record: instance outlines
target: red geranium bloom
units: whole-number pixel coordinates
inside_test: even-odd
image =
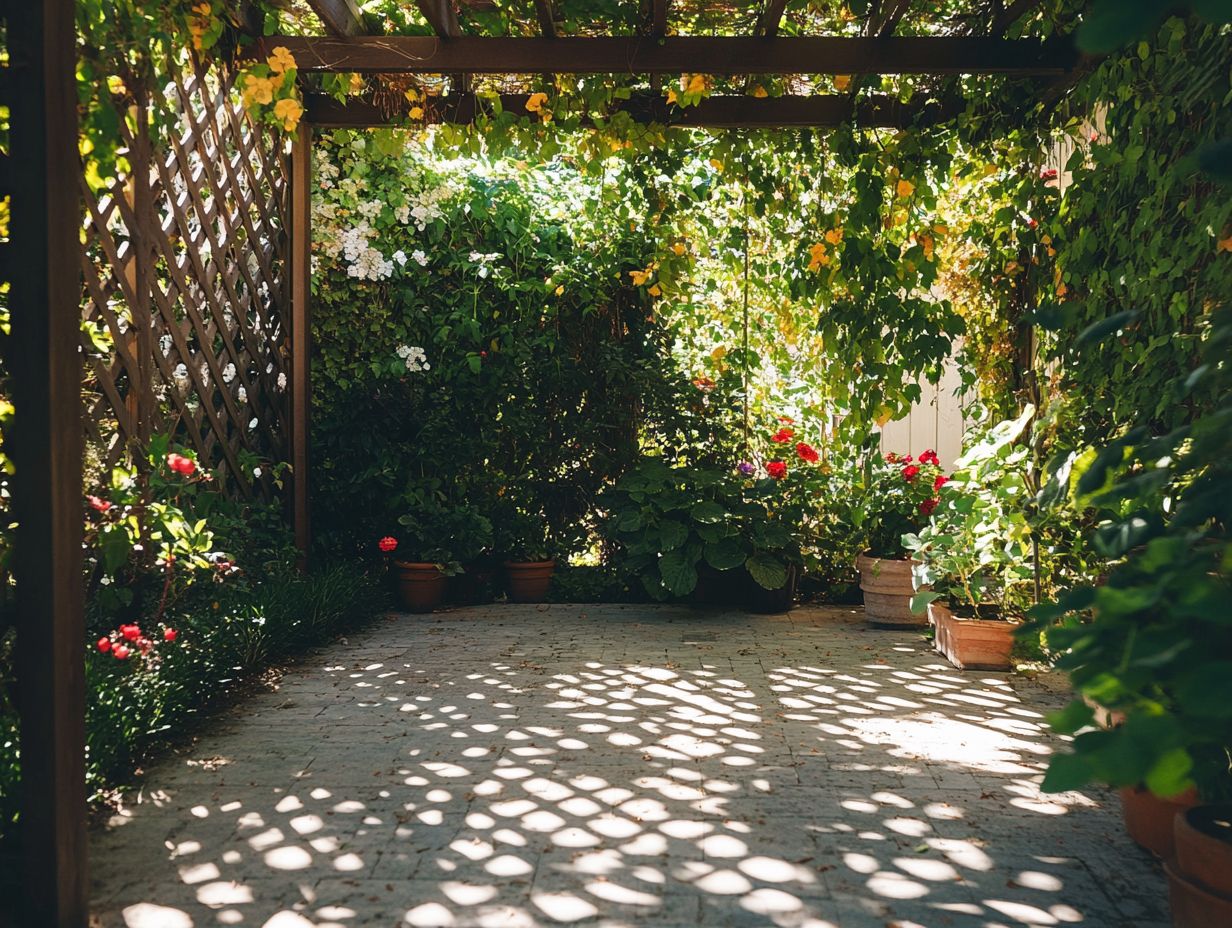
[[[885,455],[885,459],[887,463],[896,463],[898,460],[898,456],[895,452],[890,452]]]
[[[713,379],[707,376],[700,376],[692,381],[692,384],[699,390],[704,393],[708,393],[714,390],[717,385]]]
[[[928,464],[939,465],[939,459],[935,451],[931,449],[928,449],[920,455],[919,462],[923,464]]]
[[[139,638],[141,634],[140,629],[138,625],[133,624],[131,625],[121,625],[119,630],[123,638],[129,641],[133,641]]]
[[[819,461],[819,456],[818,452],[806,443],[801,442],[796,445],[796,451],[799,457],[803,460],[810,463]]]
[[[97,643],[97,647],[100,652],[106,653],[112,649],[112,643],[109,637],[105,636],[99,639]]]
[[[944,485],[949,482],[950,478],[944,475],[938,475],[934,481],[933,487],[934,491],[938,491]]]
[[[771,436],[771,441],[777,443],[786,443],[794,436],[794,429],[784,427],[780,429]]]
[[[930,516],[933,512],[938,504],[939,500],[936,498],[929,498],[920,503],[919,510],[924,516]]]
[[[913,457],[909,454],[899,458],[899,462],[905,464],[909,464],[913,461]]]
[[[185,456],[175,453],[169,453],[166,459],[168,467],[174,472],[187,476],[193,474],[196,469],[196,462]]]
[[[902,473],[905,480],[909,482],[913,481],[918,476],[920,469],[917,465],[912,464],[903,468]]]
[[[123,660],[129,656],[130,650],[127,646],[119,645],[113,649],[112,653],[116,659]]]
[[[397,539],[391,536],[384,536],[378,543],[379,550],[385,553],[387,553],[394,551],[398,545]]]
[[[172,628],[165,628],[163,635],[164,640],[168,642],[174,642],[178,635],[177,631]]]
[[[782,479],[787,475],[787,466],[785,462],[779,461],[772,461],[767,463],[766,470],[770,477],[777,480]]]
[[[87,495],[87,501],[92,508],[99,512],[107,512],[113,505],[110,501],[104,500],[99,497],[91,495]]]

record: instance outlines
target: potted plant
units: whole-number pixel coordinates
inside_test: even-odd
[[[430,612],[442,603],[447,589],[447,578],[462,572],[462,563],[473,559],[492,543],[492,526],[490,521],[474,508],[466,505],[447,505],[431,494],[415,494],[408,510],[398,520],[403,527],[402,537],[398,542],[399,550],[407,552],[405,559],[394,559],[400,601],[409,612]]]
[[[498,550],[503,559],[506,592],[511,603],[540,603],[546,599],[555,569],[555,561],[551,553],[548,521],[542,511],[511,499],[494,509],[494,515]]]
[[[991,428],[987,437],[961,457],[952,478],[938,485],[928,524],[917,533],[906,533],[901,542],[914,556],[913,578],[917,592],[910,601],[914,611],[927,614],[935,629],[935,648],[960,669],[1009,669],[1015,624],[1020,623],[1031,604],[1032,564],[1029,526],[1023,507],[1029,495],[1026,480],[1027,448],[1016,443],[1035,412],[1031,407],[1016,420],[1005,421]]]
[[[935,451],[928,449],[918,456],[893,454],[866,454],[851,511],[852,524],[865,540],[865,548],[856,560],[867,622],[874,628],[922,627],[928,623],[925,615],[911,610],[913,561],[904,549],[902,538],[921,531],[937,503],[937,493],[947,480]]]

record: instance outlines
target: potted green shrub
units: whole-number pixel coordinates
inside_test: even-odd
[[[960,458],[952,478],[939,487],[939,494],[928,524],[917,533],[904,534],[902,544],[914,557],[913,578],[917,591],[910,606],[934,624],[936,648],[959,669],[1009,669],[1015,625],[1021,622],[1031,604],[1032,570],[1030,531],[1024,509],[1029,493],[1026,478],[1027,448],[1016,443],[1035,411],[1029,408],[1016,420],[1001,422],[989,430],[988,436]]]
[[[552,555],[549,524],[543,512],[529,505],[509,499],[493,510],[496,535],[496,548],[503,561],[506,592],[511,603],[537,603],[545,601],[555,569],[555,561]]]
[[[918,456],[874,453],[865,455],[851,508],[852,525],[865,541],[865,548],[856,560],[867,623],[876,628],[920,627],[927,623],[925,616],[911,610],[913,562],[903,547],[903,537],[922,530],[938,502],[937,492],[947,481],[935,452],[929,449]]]
[[[433,611],[443,601],[447,587],[447,578],[463,571],[462,564],[473,560],[492,544],[492,524],[482,513],[467,504],[447,505],[429,494],[415,495],[408,511],[398,519],[403,528],[402,537],[398,541],[398,550],[405,552],[404,559],[393,560],[400,600],[408,611],[420,613]]]

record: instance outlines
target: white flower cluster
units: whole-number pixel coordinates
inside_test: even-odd
[[[387,259],[375,248],[371,246],[370,239],[377,234],[367,220],[362,220],[354,226],[343,230],[335,237],[323,243],[323,250],[329,257],[337,259],[340,255],[348,265],[347,270],[348,276],[361,279],[374,280],[388,279],[393,273],[393,261]]]
[[[413,373],[430,370],[431,366],[427,361],[426,354],[423,348],[403,345],[396,350],[396,354],[404,360],[407,370]]]
[[[471,262],[479,265],[478,274],[481,278],[487,278],[490,274],[492,270],[491,265],[502,256],[498,253],[487,253],[471,252],[468,257]]]

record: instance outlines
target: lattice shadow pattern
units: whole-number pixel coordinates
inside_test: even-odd
[[[286,461],[288,426],[287,236],[289,207],[289,158],[284,141],[250,122],[232,87],[233,76],[197,70],[168,86],[166,96],[178,119],[164,151],[151,147],[150,138],[124,129],[132,174],[101,199],[89,191],[83,178],[85,217],[82,252],[84,286],[82,346],[86,361],[84,408],[86,437],[101,470],[156,433],[171,433],[176,441],[194,449],[230,493],[269,498],[274,491],[268,466],[254,479],[253,455],[265,461]],[[135,123],[144,125],[143,107]]]

